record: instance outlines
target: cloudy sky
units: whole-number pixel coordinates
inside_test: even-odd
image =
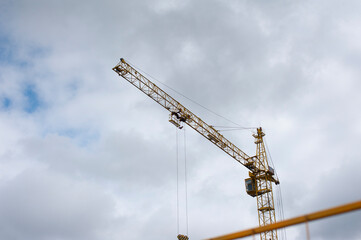
[[[285,219],[361,199],[361,155],[360,151],[361,135],[361,2],[357,0],[344,1],[328,0],[313,1],[171,0],[94,1],[0,0],[0,240],[105,240],[176,239],[177,231],[176,171],[177,147],[179,155],[179,224],[181,233],[185,233],[184,159],[187,163],[188,209],[188,232],[191,239],[202,239],[258,226],[256,201],[245,193],[244,180],[248,175],[246,169],[190,128],[178,131],[168,121],[168,112],[112,71],[121,56],[160,82],[191,98],[192,102],[168,88],[164,89],[211,125],[234,126],[228,121],[199,106],[195,102],[244,127],[263,127],[273,162],[280,179]],[[354,212],[309,224],[312,239],[361,239],[361,212]],[[249,155],[256,154],[251,130],[223,132],[226,136]],[[305,225],[287,228],[287,239],[305,239]]]

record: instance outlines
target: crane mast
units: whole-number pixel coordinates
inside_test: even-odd
[[[249,195],[257,198],[257,204],[259,221],[259,225],[262,226],[276,222],[272,186],[272,182],[279,185],[279,180],[274,175],[274,170],[269,166],[263,140],[264,134],[261,128],[257,128],[257,134],[254,134],[256,147],[256,156],[249,156],[241,150],[213,127],[202,120],[151,81],[145,77],[135,69],[122,58],[119,63],[112,69],[119,75],[170,112],[169,121],[177,127],[181,129],[184,122],[203,136],[242,165],[249,169],[249,178],[245,179],[246,190]],[[261,240],[277,240],[277,232],[275,230],[267,232],[261,234]]]

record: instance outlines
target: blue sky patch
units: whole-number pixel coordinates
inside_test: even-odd
[[[36,91],[35,92],[35,88],[33,85],[29,85],[27,86],[26,86],[23,92],[26,102],[25,101],[24,111],[26,111],[28,113],[32,113],[36,111],[40,106],[40,102],[39,97]]]
[[[64,129],[56,131],[56,133],[60,136],[62,136],[73,139],[74,140],[79,144],[77,145],[84,147],[90,144],[95,141],[99,140],[99,136],[100,137],[98,132],[93,130],[90,127],[89,129],[85,128],[67,128],[65,129]]]
[[[7,63],[11,64],[12,63],[16,63],[15,56],[14,52],[15,48],[14,44],[12,43],[11,42],[7,37],[0,33],[0,62],[5,64]]]
[[[6,97],[1,100],[1,105],[3,109],[9,109],[11,107],[12,103],[11,99]]]
[[[33,59],[45,57],[51,50],[44,48],[34,45],[28,45],[30,44],[25,45],[17,44],[12,41],[12,38],[3,33],[0,28],[0,63],[5,64],[21,66],[22,68],[26,67],[30,67]],[[21,55],[19,51],[23,53]]]

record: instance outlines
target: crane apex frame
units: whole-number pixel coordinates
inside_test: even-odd
[[[219,132],[213,126],[209,125],[173,98],[151,81],[145,77],[135,69],[122,58],[119,63],[112,70],[166,109],[170,112],[169,121],[178,128],[182,128],[184,123],[192,128],[219,148],[244,166],[249,169],[249,178],[245,179],[246,191],[250,196],[257,198],[257,203],[259,226],[264,226],[276,222],[273,193],[272,186],[272,182],[279,185],[279,180],[274,174],[274,169],[269,166],[265,148],[263,140],[264,134],[261,127],[257,129],[257,133],[252,136],[255,138],[256,150],[256,155],[250,157],[235,145],[227,139]],[[261,240],[277,240],[277,230],[273,230],[260,234]]]

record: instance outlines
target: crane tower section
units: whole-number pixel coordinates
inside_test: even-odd
[[[257,133],[253,135],[255,137],[256,151],[256,155],[250,157],[226,138],[217,130],[213,127],[205,122],[173,98],[151,81],[145,77],[135,69],[122,58],[119,63],[113,69],[118,75],[122,77],[166,109],[170,112],[169,121],[177,127],[182,128],[184,123],[191,127],[219,148],[244,166],[249,169],[249,174],[250,178],[245,179],[246,188],[247,194],[257,198],[257,204],[259,221],[259,225],[262,226],[276,222],[272,186],[272,182],[279,185],[279,181],[274,175],[274,170],[269,166],[263,140],[264,134],[261,128],[257,128]],[[277,240],[277,232],[275,230],[260,234],[262,240]]]
[[[268,165],[268,161],[263,140],[263,137],[266,135],[262,132],[262,128],[258,128],[257,133],[253,135],[255,139],[256,149],[256,155],[258,160],[256,164],[258,168],[264,170],[258,174],[252,175],[256,180],[257,186],[256,191],[259,222],[259,226],[264,226],[268,224],[276,222],[274,202],[272,187],[272,181],[269,177],[274,175],[274,170]],[[268,231],[261,234],[261,239],[277,239],[277,231]]]

